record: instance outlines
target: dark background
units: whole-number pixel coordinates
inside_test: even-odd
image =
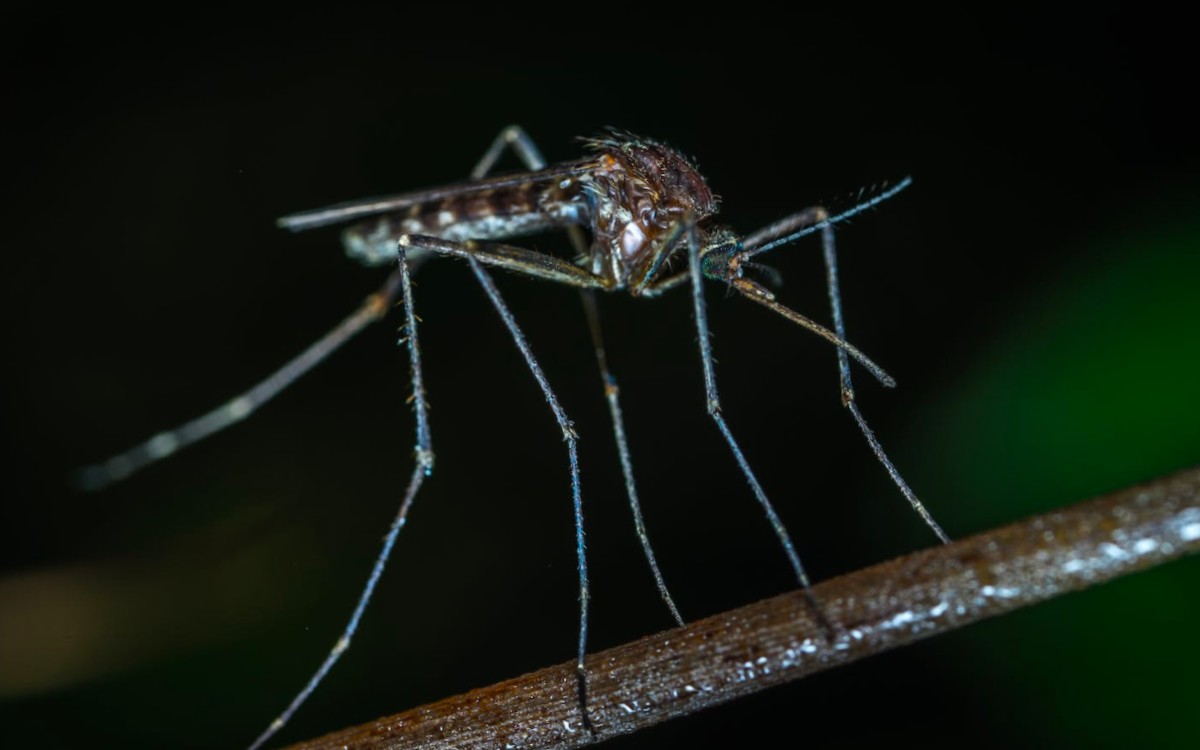
[[[412,425],[398,314],[365,334],[247,423],[99,495],[67,489],[69,472],[204,410],[262,377],[348,313],[384,276],[344,260],[333,229],[292,236],[272,225],[284,212],[462,179],[502,125],[522,123],[553,162],[578,156],[574,138],[614,125],[665,140],[694,156],[723,202],[723,219],[747,232],[808,204],[851,205],[860,189],[913,174],[915,186],[839,231],[849,338],[900,380],[890,393],[855,371],[862,407],[909,481],[955,537],[1194,464],[1200,451],[1199,157],[1195,141],[1193,44],[1180,19],[1098,5],[1085,17],[1053,18],[1032,10],[955,17],[805,10],[799,23],[776,16],[653,18],[629,8],[576,8],[588,21],[417,16],[409,9],[250,17],[236,10],[177,19],[13,15],[6,19],[3,313],[7,487],[0,532],[0,725],[12,745],[233,748],[247,744],[299,689],[340,632],[410,472]],[[565,451],[543,400],[483,295],[460,263],[435,262],[420,271],[417,291],[438,460],[352,650],[278,740],[291,742],[572,658],[576,633],[576,587]],[[893,653],[611,744],[616,747],[757,745],[782,739],[945,746],[1179,746],[1194,735],[1198,562],[1192,560]],[[792,587],[786,561],[706,414],[687,293],[656,301],[604,298],[611,362],[620,379],[641,497],[662,567],[686,618],[706,616]],[[840,406],[832,348],[713,285],[708,298],[727,416],[818,580],[933,543],[933,538],[891,485]],[[633,535],[582,313],[572,290],[505,276],[498,281],[579,430],[593,580],[593,651],[669,626]],[[773,253],[786,304],[827,321],[818,243],[810,239]]]

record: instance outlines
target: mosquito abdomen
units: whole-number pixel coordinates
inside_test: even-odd
[[[367,265],[384,265],[395,261],[399,236],[405,235],[428,235],[454,241],[507,239],[586,222],[587,207],[577,181],[570,178],[551,183],[531,181],[479,190],[467,190],[432,201],[417,203],[402,211],[383,215],[353,226],[343,232],[343,244],[349,256]]]

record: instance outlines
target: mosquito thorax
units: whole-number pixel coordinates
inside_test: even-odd
[[[628,277],[665,238],[674,226],[688,217],[696,223],[717,213],[719,201],[690,160],[669,146],[625,133],[613,133],[608,137],[586,141],[598,155],[587,189],[592,200],[593,253],[606,256],[598,265],[603,267],[623,284]]]

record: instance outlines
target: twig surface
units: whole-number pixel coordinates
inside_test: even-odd
[[[779,684],[1200,551],[1200,471],[1198,467],[1077,505],[816,584],[812,592],[822,611],[818,618],[801,591],[787,593],[589,656],[587,710],[594,734],[585,730],[572,661],[293,746],[291,750],[436,748],[509,749],[576,748],[708,708]]]

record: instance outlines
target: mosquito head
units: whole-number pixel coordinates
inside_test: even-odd
[[[700,253],[701,268],[705,277],[710,279],[729,282],[742,276],[742,268],[740,263],[742,244],[738,235],[730,227],[718,226],[708,230],[704,238]]]

